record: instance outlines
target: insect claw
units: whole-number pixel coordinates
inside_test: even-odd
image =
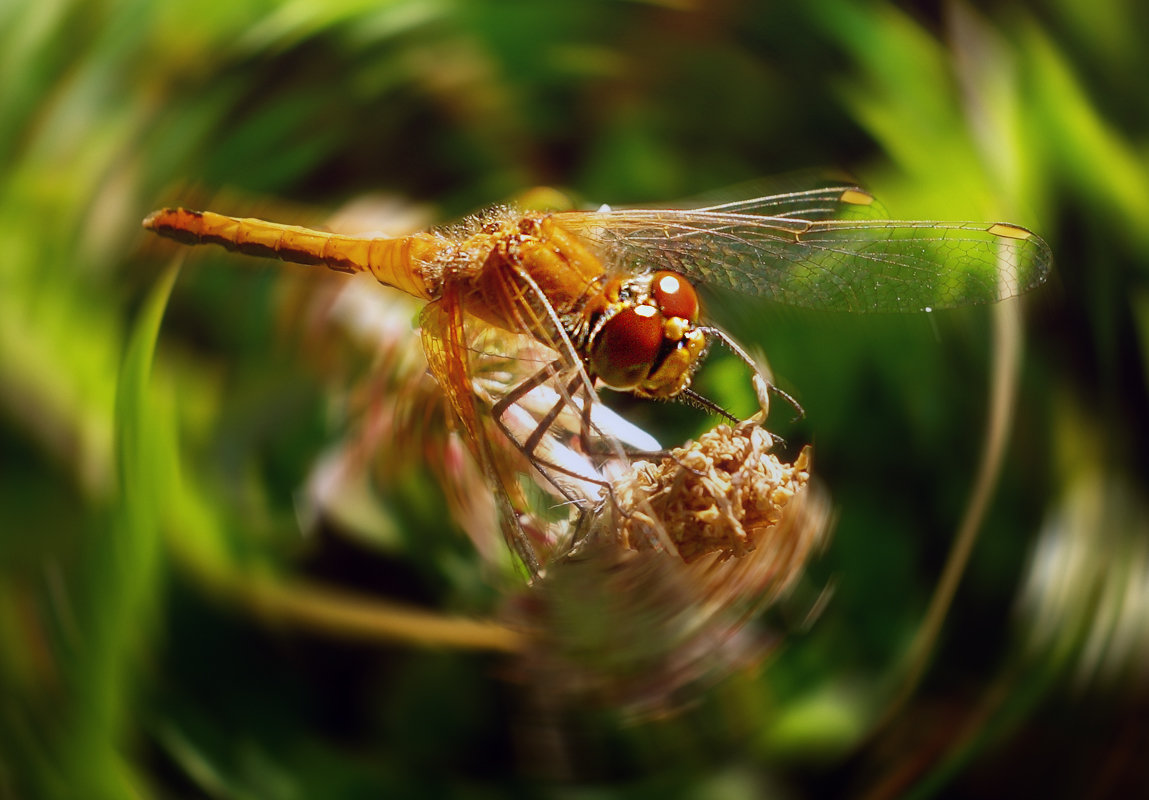
[[[794,397],[773,383],[768,383],[768,390],[780,397],[796,410],[796,415],[789,421],[795,423],[805,418],[805,410]]]

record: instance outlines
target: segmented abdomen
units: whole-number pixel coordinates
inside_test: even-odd
[[[399,238],[349,236],[248,218],[237,218],[206,211],[194,211],[181,208],[169,208],[155,212],[143,221],[144,227],[186,244],[216,244],[241,253],[309,265],[322,265],[334,270],[351,273],[368,272],[381,282],[424,300],[432,299],[438,294],[437,278],[427,266],[439,260],[449,244],[432,234],[423,233]]]

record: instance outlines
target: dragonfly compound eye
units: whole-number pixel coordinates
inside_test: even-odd
[[[591,345],[590,362],[593,372],[612,388],[621,389],[634,388],[644,381],[658,356],[663,342],[663,317],[655,307],[648,305],[638,305],[621,310],[604,323]]]
[[[693,322],[697,322],[699,307],[698,297],[693,287],[683,276],[667,271],[659,271],[654,274],[651,286],[651,295],[661,312],[667,317],[678,317]]]

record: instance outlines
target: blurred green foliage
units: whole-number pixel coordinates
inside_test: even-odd
[[[1147,6],[1130,0],[984,5],[813,0],[806,3],[400,1],[9,2],[0,6],[0,798],[498,796],[508,793],[688,796],[1017,796],[1126,796],[1146,790],[1149,531],[1145,506],[1149,239]],[[774,624],[788,639],[763,671],[731,679],[682,718],[625,726],[606,709],[585,710],[568,730],[573,788],[533,780],[553,766],[521,755],[543,751],[545,690],[532,699],[501,680],[505,642],[475,622],[491,651],[394,641],[341,618],[294,626],[267,608],[328,608],[322,584],[419,607],[413,626],[435,632],[435,614],[496,615],[502,602],[464,538],[443,515],[442,491],[416,466],[388,498],[378,539],[299,533],[297,494],[319,455],[339,434],[331,387],[299,353],[302,334],[283,336],[277,270],[200,252],[180,271],[138,225],[147,210],[231,191],[242,214],[275,200],[310,209],[314,218],[365,192],[407,197],[446,222],[539,184],[553,184],[591,202],[654,204],[807,166],[855,172],[898,218],[1005,219],[1041,232],[1058,257],[1054,283],[1026,300],[1026,341],[1009,449],[975,549],[921,687],[880,726],[977,479],[997,340],[990,308],[899,318],[854,318],[771,308],[729,309],[723,320],[741,340],[761,347],[808,417],[786,437],[814,441],[817,470],[839,512],[835,535],[809,582],[835,591],[810,631],[783,608]],[[709,424],[687,409],[635,406],[637,420],[685,436]],[[718,358],[700,382],[721,403],[746,404]]]

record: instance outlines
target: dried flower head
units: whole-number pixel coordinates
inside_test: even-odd
[[[777,641],[747,623],[796,584],[809,558],[825,540],[832,514],[825,495],[810,477],[808,448],[790,465],[771,452],[773,439],[756,418],[732,427],[723,425],[669,452],[657,462],[639,462],[612,471],[611,499],[589,518],[580,546],[552,565],[534,588],[529,603],[518,608],[535,632],[535,647],[522,664],[527,682],[576,697],[593,697],[634,714],[662,713],[689,701],[695,691],[755,663],[771,651]]]
[[[781,520],[786,505],[809,481],[809,446],[803,450],[793,464],[782,463],[772,452],[773,437],[753,421],[734,426],[721,425],[683,446],[674,449],[657,463],[640,462],[615,485],[620,514],[619,537],[624,546],[636,549],[650,546],[664,534],[682,559],[689,563],[709,553],[717,553],[720,559],[746,556]]]

